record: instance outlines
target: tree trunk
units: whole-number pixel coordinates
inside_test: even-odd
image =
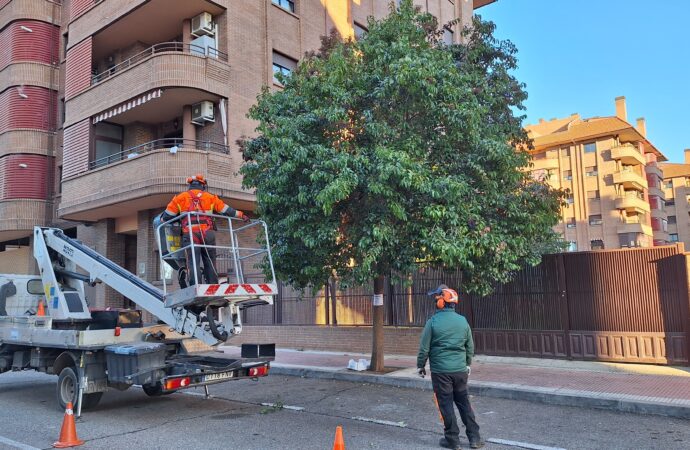
[[[380,372],[384,369],[384,332],[383,328],[384,324],[384,309],[383,302],[372,301],[373,322],[372,327],[372,336],[373,334],[372,348],[371,365],[370,370]],[[374,280],[374,295],[382,299],[384,292],[384,283],[385,277],[379,274]]]

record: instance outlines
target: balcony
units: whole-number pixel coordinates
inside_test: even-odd
[[[558,158],[544,158],[546,159],[533,160],[534,167],[533,170],[554,170],[559,168],[559,162]]]
[[[650,206],[648,202],[643,198],[641,198],[637,195],[633,194],[628,194],[626,195],[617,197],[615,201],[615,208],[640,212],[650,212]]]
[[[134,211],[146,209],[163,209],[173,195],[186,189],[185,179],[193,173],[204,173],[209,181],[210,191],[226,199],[234,199],[233,206],[250,209],[254,200],[254,193],[242,190],[240,177],[235,176],[242,163],[239,157],[226,154],[223,146],[192,141],[182,141],[177,149],[166,148],[167,144],[174,143],[161,141],[141,145],[114,155],[111,160],[94,161],[92,170],[63,181],[62,196],[57,215],[62,219],[90,221],[129,215]]]
[[[26,237],[31,235],[34,226],[48,226],[47,219],[51,204],[45,200],[27,199],[0,200],[0,241],[7,241]]]
[[[618,225],[617,230],[617,234],[628,233],[634,233],[647,235],[651,236],[653,233],[651,226],[640,223],[630,222],[627,223],[623,222]]]
[[[623,171],[616,172],[613,176],[613,180],[614,184],[618,184],[622,185],[626,189],[633,189],[642,191],[647,188],[647,179],[633,171],[629,170],[621,170]]]
[[[657,245],[668,245],[670,237],[668,232],[660,231],[654,231],[653,234],[653,238],[656,246],[658,241],[660,243]]]
[[[651,162],[653,163],[648,163],[645,167],[645,172],[648,174],[652,174],[656,176],[660,179],[663,179],[663,173],[662,171],[656,162]]]
[[[132,99],[163,88],[170,88],[161,96],[177,104],[190,104],[203,100],[216,100],[222,97],[226,97],[230,78],[230,70],[228,64],[217,59],[196,54],[194,48],[187,45],[184,52],[174,50],[157,52],[153,50],[147,55],[116,72],[100,74],[91,87],[66,102],[66,115],[65,128],[83,119],[124,104]],[[155,109],[163,114],[168,105],[158,100]],[[148,117],[148,121],[162,119],[155,117]]]
[[[635,146],[628,144],[618,146],[611,148],[611,159],[618,160],[625,164],[632,165],[645,165],[646,161],[644,157]]]
[[[663,190],[658,187],[654,187],[650,186],[648,189],[648,195],[651,196],[656,196],[662,199],[665,199],[665,194]]]
[[[668,216],[667,212],[663,209],[652,209],[651,212],[651,217],[659,219],[666,220]]]
[[[185,18],[191,18],[206,10],[215,16],[228,9],[230,0],[215,0],[211,2],[203,0],[187,0],[181,1],[159,0],[110,0],[99,2],[74,19],[69,26],[69,39],[70,47],[93,35],[97,35],[107,41],[117,45],[135,33],[140,34],[136,38],[143,42],[155,42],[160,41],[160,34],[169,30],[173,23],[177,26]],[[151,26],[151,18],[155,18],[155,26]]]
[[[9,2],[5,1],[0,14],[0,29],[4,29],[11,22],[22,19],[29,19],[60,25],[60,16],[55,14],[55,6],[53,2],[47,1],[25,0],[13,0]]]

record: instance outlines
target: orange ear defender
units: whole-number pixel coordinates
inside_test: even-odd
[[[445,284],[440,285],[434,290],[428,292],[429,297],[433,295],[436,299],[436,305],[438,309],[443,309],[447,303],[453,303],[457,304],[459,300],[458,295],[456,291],[447,287]]]

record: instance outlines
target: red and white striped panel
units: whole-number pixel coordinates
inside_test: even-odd
[[[197,297],[218,297],[241,296],[252,296],[273,295],[277,295],[277,287],[273,284],[202,284],[197,286]]]

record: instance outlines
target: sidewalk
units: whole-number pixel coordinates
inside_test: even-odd
[[[619,411],[670,416],[690,419],[690,368],[686,368],[646,365],[504,357],[478,355],[473,363],[469,385],[471,394],[572,406],[607,409]],[[349,359],[369,359],[370,354],[306,351],[279,349],[270,373],[357,382],[382,384],[413,388],[432,389],[429,377],[422,379],[416,374],[416,357],[387,355],[385,359],[386,367],[398,369],[385,374],[375,374],[368,372],[357,372],[346,369]],[[239,355],[240,347],[223,346],[221,350],[228,354]]]

